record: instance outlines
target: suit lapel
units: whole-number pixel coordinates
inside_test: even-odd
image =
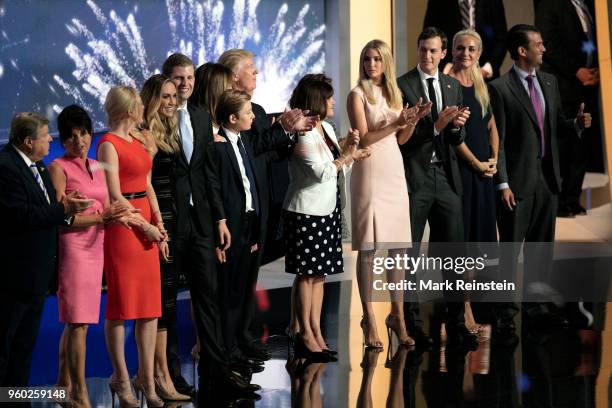
[[[423,102],[428,101],[425,91],[421,82],[419,74],[416,68],[409,73],[406,79],[409,85],[409,91],[413,92],[415,96],[415,102],[418,102],[418,98],[422,98]],[[426,120],[432,121],[431,113],[424,118]]]
[[[232,144],[223,128],[220,128],[218,134],[227,140],[227,143],[217,142],[214,143],[221,143],[228,158],[234,170],[234,174],[242,185],[242,177],[236,155]]]
[[[519,101],[519,105],[523,107],[526,111],[531,119],[536,128],[539,128],[537,117],[529,96],[523,85],[519,76],[514,69],[510,69],[508,85],[510,90],[515,97]]]
[[[552,121],[551,108],[553,107],[552,100],[553,96],[552,83],[548,80],[544,78],[537,72],[537,78],[540,84],[543,94],[544,99],[546,104],[545,113],[545,119],[552,130]]]
[[[30,189],[36,191],[39,198],[42,202],[47,203],[47,200],[43,191],[37,181],[34,175],[30,169],[26,164],[23,159],[17,151],[15,147],[11,145],[14,160],[17,166],[22,173],[23,177],[27,180],[30,185]],[[56,199],[51,197],[51,190],[49,187],[50,182],[45,180],[47,175],[42,174],[47,172],[45,166],[39,166],[37,162],[36,164],[46,189],[49,196],[50,201]],[[46,170],[41,171],[41,167]]]
[[[195,110],[192,106],[188,104],[187,108],[189,112],[193,133],[193,150],[191,160],[190,162],[194,162],[197,160],[201,145],[202,145],[201,135],[203,135],[203,125],[200,120],[197,120]]]

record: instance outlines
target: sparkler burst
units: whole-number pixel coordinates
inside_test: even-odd
[[[286,3],[281,4],[272,23],[262,34],[257,11],[261,0],[235,0],[230,10],[225,1],[166,0],[164,5],[171,42],[163,57],[178,51],[190,56],[197,65],[214,60],[226,49],[255,47],[259,50],[256,60],[260,73],[254,100],[263,105],[268,111],[281,111],[286,104],[292,89],[302,75],[311,72],[322,72],[325,64],[324,40],[325,36],[325,24],[307,27],[306,20],[312,16],[309,4],[301,5],[294,20],[289,17],[290,6]],[[124,17],[113,9],[105,11],[95,0],[88,0],[86,4],[90,12],[95,18],[95,23],[85,23],[83,18],[72,17],[64,26],[73,39],[63,49],[75,67],[70,75],[54,74],[48,88],[55,92],[63,92],[90,112],[97,128],[103,127],[102,106],[107,93],[112,86],[125,85],[140,87],[149,76],[159,71],[163,59],[151,57],[151,53],[161,55],[159,47],[164,45],[145,43],[144,21],[139,21],[139,9],[135,7]],[[57,112],[62,108],[54,103],[53,110]]]

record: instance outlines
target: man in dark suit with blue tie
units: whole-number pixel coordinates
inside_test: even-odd
[[[515,64],[508,72],[490,84],[491,103],[500,136],[500,150],[496,178],[497,189],[500,193],[500,204],[498,210],[498,226],[501,242],[516,244],[503,246],[501,271],[505,279],[515,272],[516,260],[522,242],[531,243],[524,248],[525,270],[525,286],[529,292],[534,282],[550,282],[549,274],[552,261],[552,244],[555,238],[555,220],[561,183],[558,144],[561,130],[574,137],[590,126],[591,116],[580,108],[575,119],[567,119],[563,112],[557,80],[553,75],[539,71],[546,50],[538,28],[522,24],[511,28],[508,34],[508,50]],[[523,310],[528,321],[538,324],[566,324],[563,318],[554,312],[552,305],[541,302],[524,303]],[[515,328],[512,319],[518,308],[512,303],[497,303],[497,328],[503,331],[511,331]]]
[[[411,138],[400,148],[403,158],[410,199],[412,238],[413,242],[418,243],[422,240],[426,223],[430,225],[430,242],[450,243],[463,241],[462,189],[460,172],[454,147],[462,143],[465,136],[463,126],[469,116],[469,109],[461,107],[463,101],[460,84],[457,80],[442,73],[439,69],[439,64],[446,54],[447,48],[447,38],[444,32],[435,27],[427,27],[419,36],[417,42],[418,63],[417,67],[398,78],[397,83],[403,95],[404,102],[413,106],[423,101],[431,102],[431,113],[418,122]],[[447,300],[446,327],[450,343],[474,348],[475,340],[465,328],[463,313],[463,300],[460,294],[444,293]],[[406,303],[405,312],[409,333],[414,336],[417,344],[428,343],[432,341],[422,332],[422,324],[416,303]]]
[[[48,132],[48,120],[39,114],[26,112],[15,115],[11,123],[9,142],[0,152],[0,248],[2,263],[2,283],[0,290],[0,387],[23,387],[28,385],[31,357],[35,344],[47,290],[56,269],[57,247],[57,227],[62,225],[71,226],[75,214],[91,206],[92,201],[80,196],[75,191],[58,202],[49,174],[42,160],[49,152],[49,145],[52,139]]]

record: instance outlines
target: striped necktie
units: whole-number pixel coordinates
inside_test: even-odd
[[[50,204],[50,199],[41,176],[35,163],[30,164],[30,169],[35,178],[36,182],[38,183],[44,194],[48,203]]]
[[[472,26],[471,19],[471,1],[469,0],[460,0],[460,8],[461,22],[464,29],[468,29],[475,28]]]

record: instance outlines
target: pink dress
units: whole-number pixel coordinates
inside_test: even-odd
[[[91,227],[81,228],[62,228],[59,237],[59,283],[57,292],[59,311],[59,320],[63,323],[98,323],[99,315],[104,257],[104,225],[96,225]],[[66,176],[66,193],[77,190],[82,194],[95,201],[94,205],[81,214],[85,215],[101,213],[108,195],[104,172],[98,165],[97,161],[88,158],[91,175],[80,158],[59,158],[54,161],[63,171]]]
[[[351,178],[351,213],[353,250],[396,249],[411,247],[411,237],[409,199],[402,157],[395,132],[370,145],[371,156],[367,159],[353,164]],[[391,109],[382,94],[382,89],[377,86],[372,86],[376,104],[369,104],[361,87],[357,86],[350,91],[357,94],[364,104],[367,125],[369,131],[380,129],[396,120],[402,109]]]

